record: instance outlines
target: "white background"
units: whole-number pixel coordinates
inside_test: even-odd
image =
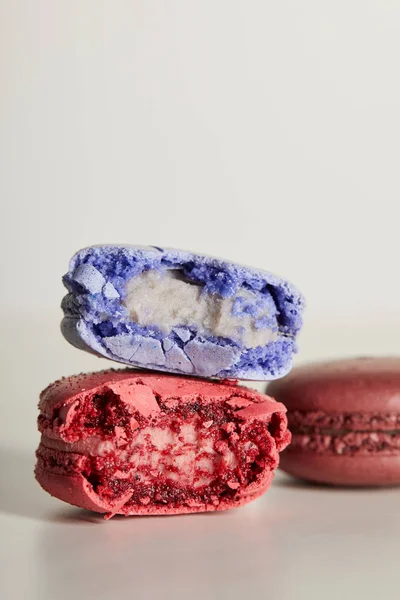
[[[108,553],[117,552],[122,588],[90,588],[90,577],[105,570],[101,559],[89,562],[79,588],[65,587],[65,597],[78,591],[116,599],[133,586],[119,559],[130,543],[123,536],[139,537],[151,560],[152,550],[172,535],[172,521],[163,521],[159,540],[155,520],[118,521],[96,531],[74,521],[71,510],[44,496],[30,479],[32,455],[37,439],[35,422],[38,391],[51,380],[81,370],[103,368],[107,363],[69,347],[59,334],[61,279],[71,255],[80,247],[105,241],[176,246],[216,255],[270,270],[287,277],[305,293],[308,305],[298,361],[329,356],[396,353],[399,333],[400,101],[400,5],[394,0],[283,1],[255,0],[1,0],[0,5],[0,85],[1,319],[0,323],[3,387],[0,399],[3,474],[0,501],[4,516],[4,567],[7,598],[54,598],[58,575],[63,586],[84,559],[72,561],[74,543],[83,544],[85,557],[109,544]],[[220,597],[221,590],[244,590],[252,577],[252,593],[265,592],[272,574],[261,569],[282,568],[270,598],[320,598],[356,598],[331,588],[334,575],[346,578],[367,598],[383,592],[377,583],[393,572],[378,561],[378,580],[367,565],[375,561],[364,540],[375,540],[378,555],[393,558],[396,542],[393,520],[396,491],[381,492],[376,496],[294,490],[283,485],[270,492],[270,512],[240,512],[240,516],[178,521],[178,538],[193,527],[189,577],[182,589],[188,591],[196,578],[194,560],[205,570],[204,597]],[[233,544],[253,545],[259,558],[230,580],[227,566],[217,569],[220,553],[229,552],[225,535],[231,535]],[[317,516],[311,543],[303,520],[319,514],[312,504],[317,497],[331,517]],[[307,552],[331,560],[317,567],[327,579],[315,584]],[[338,521],[348,503],[354,507],[363,498],[352,537],[344,537],[356,513]],[[342,557],[342,545],[358,556],[353,571]],[[278,546],[282,554],[276,565],[263,544]],[[160,589],[178,593],[161,569]],[[155,588],[142,581],[138,597],[150,597]],[[44,589],[34,584],[50,576],[56,579]],[[51,515],[61,507],[68,516],[61,522]],[[388,584],[384,598],[396,598],[395,588]],[[260,538],[260,526],[271,529],[269,538]],[[285,516],[292,525],[293,539],[284,528]],[[303,535],[309,545],[302,548],[296,536]],[[138,558],[129,545],[132,561]]]

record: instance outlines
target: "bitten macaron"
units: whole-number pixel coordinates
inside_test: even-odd
[[[64,338],[77,347],[127,365],[192,376],[241,379],[272,380],[284,375],[291,369],[297,334],[301,327],[304,301],[299,291],[287,281],[266,271],[180,250],[124,245],[92,246],[76,253],[63,280],[68,292],[62,302],[64,317],[61,327]]]
[[[36,478],[42,487],[52,495],[71,504],[110,516],[115,514],[130,515],[174,514],[224,510],[241,506],[260,496],[269,488],[280,454],[290,441],[285,407],[267,396],[230,382],[218,382],[131,370],[111,370],[65,378],[53,384],[41,393],[38,423],[41,439],[37,452]]]
[[[371,357],[340,360],[305,365],[296,368],[286,377],[267,386],[267,393],[287,406],[289,427],[292,433],[292,443],[282,455],[280,465],[281,469],[298,478],[327,484],[353,486],[380,486],[400,484],[400,357],[376,358]]]

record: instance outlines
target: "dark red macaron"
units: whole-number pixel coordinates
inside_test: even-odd
[[[111,370],[67,378],[53,384],[41,393],[38,423],[42,437],[37,453],[36,477],[41,486],[52,495],[71,504],[110,516],[114,514],[133,515],[173,514],[221,510],[241,506],[256,498],[268,489],[279,460],[279,453],[290,441],[285,407],[265,395],[230,382],[225,383],[130,370]]]
[[[289,474],[306,480],[336,485],[367,486],[400,485],[400,358],[359,358],[309,364],[296,368],[286,377],[269,385],[266,392],[287,406],[289,427],[292,433],[292,443],[281,456],[280,467]]]

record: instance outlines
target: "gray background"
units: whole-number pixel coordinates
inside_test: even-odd
[[[326,490],[292,485],[282,476],[264,498],[234,514],[163,519],[117,519],[105,524],[44,495],[32,479],[33,453],[38,440],[35,423],[38,392],[59,376],[111,365],[68,346],[59,335],[61,277],[74,250],[98,242],[127,242],[175,246],[214,254],[277,272],[291,279],[307,295],[308,309],[297,362],[328,356],[398,352],[400,279],[398,274],[400,121],[400,6],[396,1],[350,0],[336,2],[247,0],[1,0],[0,5],[0,230],[2,286],[0,297],[1,372],[0,587],[5,598],[33,599],[154,597],[158,592],[166,598],[264,597],[273,599],[398,598],[397,569],[399,519],[397,490],[375,491]]]

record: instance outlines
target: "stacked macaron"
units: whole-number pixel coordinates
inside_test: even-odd
[[[128,365],[128,369],[112,370],[66,378],[51,385],[41,394],[38,423],[42,437],[37,453],[36,478],[45,490],[66,502],[111,516],[115,514],[168,514],[220,510],[242,505],[259,496],[268,488],[279,461],[279,454],[290,442],[285,406],[268,396],[238,385],[237,380],[274,380],[289,372],[296,347],[296,336],[302,324],[303,298],[291,284],[267,272],[181,251],[139,246],[96,246],[77,252],[63,281],[69,293],[63,299],[62,333],[68,341],[79,348]]]

